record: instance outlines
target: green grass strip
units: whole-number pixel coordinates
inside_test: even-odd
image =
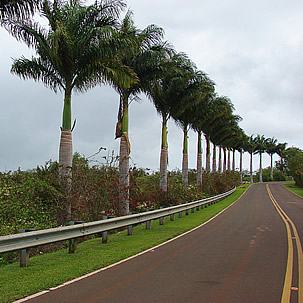
[[[296,184],[295,186],[295,182],[291,181],[284,184],[284,185],[287,189],[300,197],[302,197],[303,199],[303,188],[299,187]]]
[[[127,236],[125,231],[110,235],[107,244],[101,244],[100,238],[97,238],[83,242],[77,246],[76,254],[70,254],[64,249],[31,258],[29,267],[25,268],[20,268],[18,263],[11,264],[0,267],[0,302],[11,302],[17,299],[61,284],[65,282],[114,263],[136,254],[183,233],[205,222],[236,201],[240,196],[249,187],[246,185],[242,185],[230,196],[216,204],[190,214],[181,218],[177,218],[173,221],[166,219],[164,225],[160,225],[158,220],[152,222],[152,230],[146,230],[144,225],[140,225],[134,228],[132,236]]]

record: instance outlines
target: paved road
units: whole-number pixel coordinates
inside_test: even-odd
[[[206,225],[187,235],[145,254],[107,270],[61,288],[49,292],[27,302],[30,303],[84,303],[156,303],[160,302],[189,303],[276,303],[280,302],[284,290],[286,269],[290,266],[288,229],[273,203],[272,199],[276,199],[299,227],[303,219],[302,209],[303,200],[289,193],[278,184],[270,185],[269,189],[274,197],[270,199],[266,184],[256,184],[250,188],[242,198],[225,212]],[[293,261],[292,272],[294,276],[290,282],[297,283],[298,277],[297,273],[298,262]],[[298,303],[298,293],[295,289],[291,294],[292,298],[291,303]],[[302,241],[302,227],[300,233]]]

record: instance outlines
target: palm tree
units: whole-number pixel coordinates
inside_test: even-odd
[[[159,69],[159,65],[163,57],[167,56],[168,47],[162,42],[163,30],[157,26],[151,25],[142,30],[136,28],[132,19],[132,12],[129,11],[123,20],[119,30],[121,37],[126,37],[132,40],[132,47],[122,53],[120,57],[123,64],[135,72],[138,80],[127,87],[119,81],[114,81],[113,85],[120,97],[120,102],[118,116],[118,120],[116,128],[116,138],[120,138],[119,176],[119,215],[127,215],[129,212],[129,167],[130,145],[128,133],[129,106],[130,100],[134,98],[141,92],[148,91],[149,83],[158,75]]]
[[[240,127],[237,134],[236,149],[240,154],[239,161],[239,165],[240,181],[242,184],[243,180],[243,152],[245,151],[246,139],[247,137],[244,132]]]
[[[256,145],[253,136],[248,137],[247,135],[246,137],[244,146],[244,150],[248,152],[250,155],[250,183],[253,183],[253,155],[256,150]]]
[[[215,173],[217,170],[216,157],[217,153],[216,146],[213,142],[213,151],[212,155],[213,155],[212,172]]]
[[[285,155],[287,143],[279,143],[278,142],[277,147],[276,153],[279,155],[280,159],[280,163],[281,171],[284,171],[285,169],[285,165],[283,163],[283,157],[284,159],[286,155]]]
[[[207,122],[209,118],[209,113],[210,115],[209,109],[211,108],[210,103],[213,102],[214,88],[214,83],[209,80],[209,86],[207,90],[204,90],[203,94],[199,95],[203,98],[203,101],[198,104],[197,110],[193,113],[191,125],[192,129],[197,132],[197,164],[196,168],[197,172],[196,181],[198,188],[202,189],[202,135],[204,127]]]
[[[267,143],[267,139],[262,135],[258,135],[254,138],[255,148],[255,154],[259,154],[260,165],[259,168],[259,182],[263,182],[262,175],[262,155],[266,150]]]
[[[219,150],[218,163],[218,172],[221,173],[222,173],[222,146],[220,145],[218,146]]]
[[[169,58],[161,63],[161,75],[155,80],[150,83],[147,94],[154,104],[157,111],[160,115],[162,119],[162,135],[160,159],[160,188],[161,192],[167,192],[168,186],[167,174],[168,152],[168,146],[167,125],[168,121],[172,116],[175,117],[180,114],[184,108],[182,106],[182,102],[184,102],[184,94],[185,92],[184,87],[185,79],[191,78],[193,74],[193,64],[184,53],[179,53],[175,54],[172,52]]]
[[[14,21],[9,24],[10,30],[16,38],[22,40],[30,47],[34,47],[37,55],[29,60],[23,57],[14,61],[12,68],[13,73],[24,79],[31,78],[36,81],[40,81],[55,92],[64,91],[64,98],[59,155],[59,167],[60,178],[68,193],[71,189],[72,147],[72,112],[71,107],[73,90],[83,92],[100,83],[120,82],[127,86],[134,82],[134,76],[128,67],[124,66],[119,58],[122,49],[128,45],[127,40],[119,38],[116,31],[117,21],[120,12],[124,7],[123,2],[114,0],[92,4],[86,7],[73,0],[69,3],[58,1],[43,1],[42,13],[49,23],[49,27],[43,29],[39,24],[23,21]],[[67,218],[71,218],[71,201],[67,206]]]
[[[220,145],[220,141],[219,139],[221,134],[227,131],[228,132],[229,127],[227,127],[229,121],[233,121],[237,117],[233,115],[234,108],[229,98],[222,96],[217,96],[215,95],[212,102],[210,102],[208,112],[207,118],[204,122],[203,129],[205,135],[206,143],[206,171],[210,171],[210,141],[217,145]],[[224,161],[223,170],[225,173],[226,167],[226,149],[227,148],[223,149],[224,153]]]
[[[195,66],[193,64],[193,72],[191,76],[189,73],[189,78],[184,78],[183,92],[182,96],[179,100],[182,105],[182,110],[175,113],[172,116],[175,120],[181,127],[183,130],[183,150],[182,171],[183,183],[186,188],[188,185],[188,133],[189,127],[196,128],[196,120],[200,118],[201,111],[201,107],[205,107],[209,94],[213,92],[213,83],[203,72],[195,70]]]
[[[281,161],[282,159],[284,156],[284,154],[286,149],[287,143],[281,143],[277,144],[277,147],[276,152],[280,157]]]
[[[40,8],[42,1],[43,0],[1,0],[0,5],[0,22],[4,22],[5,24],[6,19],[26,19],[33,15],[36,10]]]
[[[270,177],[272,181],[273,179],[273,156],[277,151],[277,139],[273,138],[269,138],[267,141],[266,151],[270,156],[271,160],[271,164]]]

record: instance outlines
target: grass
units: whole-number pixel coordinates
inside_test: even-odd
[[[178,218],[174,221],[165,220],[165,224],[161,226],[157,221],[152,222],[152,230],[146,230],[143,224],[134,228],[132,236],[127,236],[125,232],[120,232],[110,236],[107,244],[101,244],[100,238],[97,238],[83,242],[77,246],[76,254],[68,254],[64,248],[55,252],[33,257],[31,258],[29,267],[25,268],[20,268],[18,262],[0,267],[0,303],[11,302],[17,299],[58,285],[80,276],[124,259],[152,247],[187,231],[197,226],[206,221],[237,200],[240,196],[248,187],[247,185],[239,186],[233,194],[218,203],[192,214]]]
[[[284,185],[288,190],[299,196],[303,198],[303,188],[297,186],[294,181],[288,181],[290,182],[286,182]]]

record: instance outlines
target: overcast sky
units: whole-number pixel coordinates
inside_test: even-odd
[[[186,52],[201,70],[205,71],[216,84],[216,89],[219,94],[230,97],[235,106],[236,112],[244,119],[240,124],[247,134],[263,134],[267,137],[276,137],[279,141],[302,148],[301,133],[303,126],[303,88],[303,2],[299,0],[257,0],[253,1],[233,0],[148,0],[128,0],[128,7],[133,10],[136,23],[141,28],[153,23],[164,28],[166,39],[175,46],[177,51]],[[0,104],[0,137],[1,141],[0,156],[0,171],[13,170],[17,168],[28,169],[44,164],[49,159],[57,160],[63,100],[62,94],[56,94],[42,85],[29,80],[21,80],[16,76],[10,74],[12,59],[22,56],[30,56],[31,52],[22,44],[15,41],[4,29],[0,29],[0,87],[1,91]],[[74,133],[74,150],[88,156],[94,153],[102,146],[110,150],[118,148],[118,142],[113,139],[118,106],[118,96],[112,88],[102,86],[83,94],[74,94],[73,99],[73,118],[78,119]],[[158,169],[161,131],[160,119],[150,102],[143,95],[140,103],[133,102],[130,107],[130,133],[132,162],[139,167]],[[181,167],[182,132],[171,122],[169,126],[169,170]],[[189,151],[190,167],[195,168],[196,159],[196,134],[189,132]],[[96,160],[103,161],[104,151]],[[269,156],[264,156],[266,166],[269,162]],[[248,167],[248,157],[244,166]],[[254,162],[257,169],[257,156]]]

